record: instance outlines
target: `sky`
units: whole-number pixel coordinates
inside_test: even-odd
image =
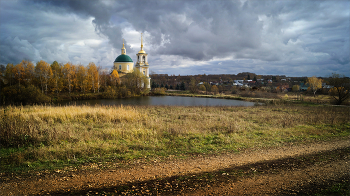
[[[243,72],[249,72],[261,75],[311,76],[326,77],[334,73],[350,76],[349,28],[350,24],[350,0],[333,0],[329,1],[313,0],[232,0],[179,0],[173,1],[169,0],[106,0],[102,1],[92,0],[0,0],[0,64],[6,65],[10,63],[17,64],[24,59],[36,62],[43,60],[51,64],[54,60],[62,64],[69,63],[86,65],[91,62],[106,69],[111,69],[115,58],[120,55],[124,38],[127,53],[136,63],[136,54],[140,50],[141,40],[141,33],[143,33],[144,49],[148,54],[148,60],[151,73],[175,75],[219,74],[237,74]]]

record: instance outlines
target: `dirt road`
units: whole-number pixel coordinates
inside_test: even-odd
[[[326,186],[339,183],[349,185],[350,169],[349,162],[350,140],[343,140],[297,145],[291,145],[272,148],[247,150],[244,152],[228,154],[222,154],[215,156],[197,156],[184,160],[154,161],[146,163],[133,163],[127,168],[112,167],[106,169],[81,170],[68,172],[58,171],[48,174],[42,173],[25,176],[1,176],[0,195],[16,195],[63,194],[94,195],[98,194],[135,195],[241,195],[264,194],[272,195],[289,194],[306,194]],[[98,168],[98,165],[88,165],[92,167]]]

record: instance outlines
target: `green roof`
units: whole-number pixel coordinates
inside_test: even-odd
[[[133,62],[131,58],[127,55],[121,54],[123,55],[120,55],[116,58],[114,62]]]

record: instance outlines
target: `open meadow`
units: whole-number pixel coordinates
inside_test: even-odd
[[[49,170],[71,166],[78,167],[90,163],[117,163],[127,160],[149,160],[153,158],[163,159],[169,157],[182,158],[188,156],[200,154],[218,154],[228,152],[238,152],[245,149],[272,147],[293,143],[297,144],[323,140],[342,139],[349,137],[350,133],[350,124],[349,107],[286,105],[269,105],[265,106],[243,107],[175,107],[159,106],[137,107],[121,106],[117,107],[105,106],[66,106],[62,107],[50,106],[10,106],[1,108],[0,113],[1,173]]]

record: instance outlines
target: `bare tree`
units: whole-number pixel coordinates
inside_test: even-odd
[[[350,97],[349,90],[350,92],[350,80],[349,78],[344,76],[345,75],[340,75],[335,73],[334,72],[329,80],[329,84],[333,86],[334,86],[329,92],[332,97],[336,100],[336,104],[339,105],[348,98]]]

